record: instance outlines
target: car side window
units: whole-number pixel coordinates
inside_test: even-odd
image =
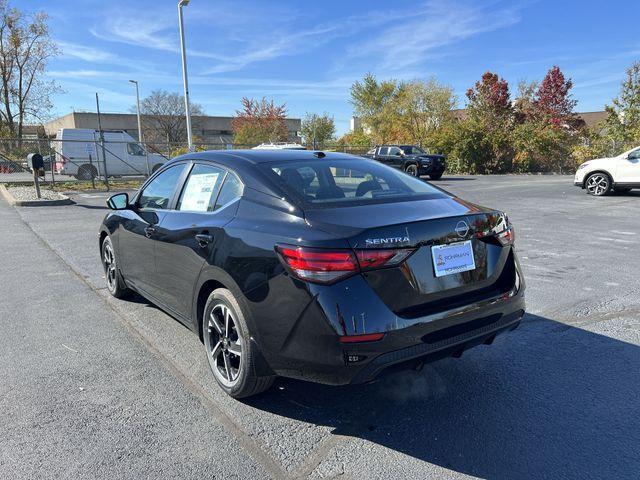
[[[138,156],[142,156],[146,155],[144,150],[139,144],[135,143],[128,143],[127,146],[127,150],[129,155]]]
[[[627,158],[630,159],[640,159],[640,149],[637,149],[629,153]]]
[[[388,154],[389,148],[387,147],[381,147],[378,154],[383,156]]]
[[[138,208],[145,209],[167,209],[186,165],[184,164],[178,164],[165,170],[153,179],[144,189],[141,193],[137,202]]]
[[[370,149],[367,153],[369,155],[375,155],[376,151],[376,148],[374,148]]]
[[[243,184],[235,174],[231,172],[229,172],[225,179],[219,194],[215,205],[215,209],[221,208],[242,195],[243,189]]]
[[[221,186],[225,171],[222,169],[211,165],[195,164],[189,175],[184,187],[177,206],[177,210],[185,211],[208,212],[215,210],[215,201]]]
[[[401,151],[402,150],[398,147],[390,147],[388,150],[388,155],[393,156],[398,155]]]

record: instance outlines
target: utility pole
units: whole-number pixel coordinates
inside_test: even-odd
[[[103,131],[101,125],[101,121],[99,105],[99,97],[97,91],[95,95],[96,96],[97,118],[99,134],[104,165],[104,173],[106,190],[109,191],[109,185],[107,169],[106,152],[104,142],[104,138]]]
[[[143,136],[141,124],[140,102],[139,97],[139,88],[138,81],[134,80],[129,80],[129,82],[135,85],[136,93],[137,118],[138,132],[138,143],[143,146]],[[145,158],[148,177],[151,173],[149,164],[148,155],[147,149],[143,147],[145,151]]]
[[[178,3],[178,7],[179,27],[181,48],[182,66],[183,73],[184,95],[185,109],[186,123],[188,142],[188,148],[190,152],[193,151],[192,133],[190,111],[189,100],[188,79],[187,72],[186,51],[184,33],[183,18],[182,7],[189,5],[189,0],[180,0]]]

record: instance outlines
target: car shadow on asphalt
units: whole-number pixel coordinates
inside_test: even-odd
[[[527,315],[520,328],[498,338],[492,347],[480,346],[466,353],[459,359],[447,358],[426,366],[421,372],[409,371],[385,377],[376,383],[362,386],[330,387],[283,379],[269,392],[245,401],[256,408],[313,424],[330,426],[335,434],[365,439],[415,458],[466,474],[486,478],[637,478],[640,466],[640,350],[638,346],[534,315]],[[377,462],[374,456],[367,462]]]

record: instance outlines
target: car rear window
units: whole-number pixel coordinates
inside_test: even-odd
[[[320,208],[334,206],[347,206],[365,204],[395,202],[431,198],[440,198],[445,195],[438,189],[421,180],[372,160],[352,158],[354,159],[319,159],[278,163],[278,162],[263,164],[270,175],[274,176],[284,190],[310,207]]]

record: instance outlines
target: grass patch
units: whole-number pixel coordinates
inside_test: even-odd
[[[106,192],[107,190],[104,182],[96,180],[94,189],[91,182],[79,181],[64,181],[60,182],[56,181],[53,190],[61,192],[90,191]],[[109,191],[132,190],[138,190],[144,180],[124,180],[114,179],[109,181]],[[6,188],[22,186],[23,187],[29,185],[23,182],[17,183],[6,182],[5,184]],[[50,182],[41,180],[40,185],[42,189],[50,189]]]

